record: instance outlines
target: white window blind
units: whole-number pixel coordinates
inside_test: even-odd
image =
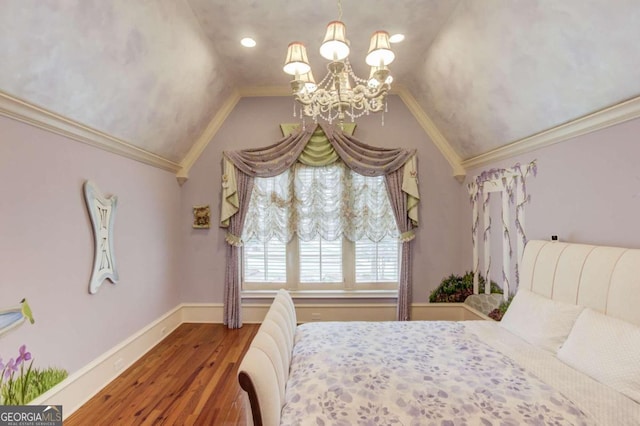
[[[244,242],[243,248],[244,252],[244,281],[251,282],[261,282],[284,283],[288,280],[286,272],[287,267],[286,262],[286,244],[274,239],[272,239],[265,243],[253,238]]]
[[[379,242],[374,242],[367,238],[355,242],[355,269],[356,283],[389,282],[398,282],[399,254],[399,243],[397,238],[387,236]]]
[[[310,241],[299,241],[299,259],[300,281],[304,283],[315,283],[319,282],[334,283],[343,281],[342,260],[342,239],[339,238],[333,241],[327,241],[318,236]]]

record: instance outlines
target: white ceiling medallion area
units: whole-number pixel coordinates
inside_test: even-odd
[[[262,87],[260,88],[245,88],[233,91],[218,110],[205,129],[182,160],[178,164],[157,155],[136,147],[130,143],[107,134],[9,95],[0,91],[0,115],[28,124],[155,167],[175,173],[178,181],[181,185],[188,180],[189,171],[220,128],[239,100],[244,97],[285,96],[289,89],[282,87]],[[640,117],[640,96],[571,121],[483,154],[462,160],[442,134],[406,88],[400,87],[394,91],[404,103],[448,162],[452,168],[452,174],[459,182],[463,182],[468,170],[528,152]]]

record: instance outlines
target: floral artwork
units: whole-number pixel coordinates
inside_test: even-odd
[[[492,222],[488,206],[491,193],[497,193],[501,195],[502,201],[502,215],[501,219],[503,247],[502,270],[502,278],[505,300],[508,298],[509,294],[514,293],[519,283],[519,266],[524,247],[527,241],[524,225],[525,220],[524,207],[530,200],[530,196],[527,191],[526,181],[527,175],[537,176],[537,164],[535,160],[525,165],[518,163],[509,169],[493,169],[482,172],[468,186],[471,201],[473,208],[472,236],[473,250],[474,293],[478,293],[478,278],[480,274],[479,253],[479,233],[481,233],[484,244],[485,269],[482,273],[488,279],[491,266],[490,234]],[[513,222],[516,232],[515,288],[512,287],[509,272],[513,251],[511,240],[510,229],[512,222],[510,215],[510,206],[515,204],[515,218]],[[479,227],[482,212],[483,228]]]
[[[11,356],[7,361],[0,352],[0,405],[25,405],[63,380],[68,376],[67,371],[51,367],[44,369],[33,368],[34,359],[24,343],[18,349],[16,357]],[[19,305],[10,308],[0,309],[0,335],[18,327],[27,321],[31,324],[35,323],[32,311],[26,299],[22,299]]]
[[[25,405],[66,378],[69,374],[64,370],[50,367],[42,370],[32,368],[34,360],[24,344],[19,347],[17,357],[9,359],[5,365],[3,358],[0,357],[0,405]]]
[[[210,205],[204,206],[194,206],[193,209],[194,222],[193,223],[193,228],[208,229],[210,228]]]

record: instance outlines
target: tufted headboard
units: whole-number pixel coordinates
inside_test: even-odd
[[[520,287],[552,299],[585,306],[611,316],[640,326],[640,249],[630,249],[559,242],[532,240],[527,243],[523,256],[520,272]]]

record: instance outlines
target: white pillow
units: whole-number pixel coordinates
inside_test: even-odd
[[[566,341],[558,352],[557,357],[570,366],[611,387],[640,403],[640,327],[612,317],[607,316],[590,309],[585,309],[578,318]]]
[[[546,298],[524,289],[520,289],[515,296],[500,323],[501,326],[530,343],[555,354],[567,337],[583,307],[553,300]]]

